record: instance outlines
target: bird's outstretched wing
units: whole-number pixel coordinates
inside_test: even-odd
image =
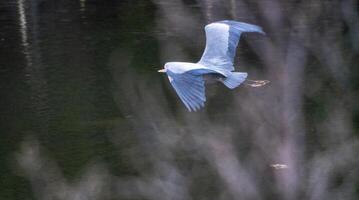
[[[171,74],[167,74],[171,84],[182,101],[185,105],[189,111],[194,111],[198,110],[202,107],[204,106],[204,102],[206,101],[205,92],[204,80],[203,80],[202,76],[194,75],[190,73],[176,74]]]
[[[260,33],[265,34],[261,27],[254,25],[246,23],[227,20],[212,23],[205,26],[206,38],[206,46],[203,54],[199,62],[199,63],[211,68],[221,71],[221,70],[230,71],[234,71],[233,62],[236,52],[236,48],[242,32],[256,32]]]

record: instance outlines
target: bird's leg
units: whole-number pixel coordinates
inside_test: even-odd
[[[246,79],[244,83],[246,85],[252,87],[260,87],[265,85],[271,81],[265,80],[254,80]]]

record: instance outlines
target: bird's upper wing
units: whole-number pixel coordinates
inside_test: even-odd
[[[242,32],[257,32],[265,34],[261,27],[254,25],[246,23],[227,20],[215,22],[205,26],[206,38],[206,46],[203,54],[199,62],[207,67],[217,70],[222,71],[220,70],[232,71],[234,70],[233,63],[236,51],[236,48]]]
[[[185,105],[189,111],[195,111],[199,109],[204,106],[204,102],[206,101],[205,92],[204,80],[203,80],[202,76],[196,75],[186,72],[187,73],[177,74],[172,73],[168,74],[168,78],[169,78],[171,84],[180,98],[181,100]]]

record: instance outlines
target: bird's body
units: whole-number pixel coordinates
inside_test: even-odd
[[[214,69],[212,69],[203,65],[199,63],[179,62],[169,62],[165,64],[165,69],[169,71],[171,72],[169,73],[182,74],[187,73],[195,75],[218,74],[225,76],[225,74],[221,72]]]
[[[264,34],[261,28],[258,26],[241,22],[231,21],[226,20],[224,21],[216,22],[209,24],[205,27],[206,35],[206,48],[199,62],[198,63],[180,62],[170,62],[166,63],[163,70],[159,70],[159,72],[166,72],[171,83],[178,95],[189,111],[195,111],[203,107],[206,100],[205,93],[205,82],[221,82],[229,88],[234,89],[246,80],[248,74],[244,72],[234,72],[233,60],[235,56],[236,48],[242,32],[258,32]]]

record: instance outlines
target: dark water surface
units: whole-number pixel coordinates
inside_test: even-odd
[[[356,156],[359,151],[359,70],[359,19],[358,4],[354,1],[288,1],[176,0],[172,1],[154,0],[84,0],[74,1],[36,0],[4,0],[0,5],[0,199],[180,199],[357,199],[359,192],[359,161]],[[236,60],[240,71],[247,71],[251,79],[266,79],[272,81],[269,85],[259,88],[241,87],[231,92],[222,85],[211,85],[206,90],[208,100],[204,109],[196,113],[188,113],[163,75],[156,72],[168,61],[180,61],[197,62],[205,45],[204,24],[222,19],[233,19],[257,24],[263,27],[267,35],[243,34]],[[274,169],[273,164],[284,164],[286,169]]]

